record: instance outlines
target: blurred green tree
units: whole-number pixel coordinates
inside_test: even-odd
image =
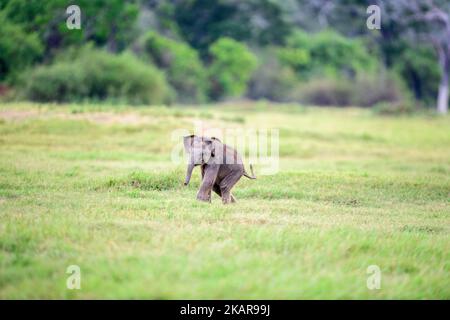
[[[7,19],[23,27],[26,32],[36,32],[45,46],[47,54],[51,54],[54,49],[91,41],[100,46],[106,46],[109,50],[114,52],[123,50],[130,44],[134,37],[135,25],[139,11],[138,0],[79,0],[76,4],[81,8],[82,22],[80,30],[69,30],[66,25],[67,14],[66,9],[71,3],[61,0],[2,0],[1,11]]]
[[[351,78],[355,76],[359,73],[370,73],[374,71],[377,65],[377,60],[369,54],[363,42],[359,39],[350,39],[330,30],[327,30],[312,34],[309,34],[303,31],[296,31],[288,38],[286,47],[279,49],[279,56],[282,62],[293,68],[301,78],[306,79],[312,76],[329,76],[333,77],[346,76]]]
[[[438,88],[437,103],[436,108],[438,112],[444,114],[448,112],[450,92],[450,3],[446,0],[401,0],[394,4],[389,4],[386,9],[391,20],[403,27],[401,34],[406,39],[410,38],[411,42],[416,42],[420,41],[429,43],[435,49],[437,64],[440,70],[440,78]]]
[[[7,76],[10,78],[16,77],[17,73],[30,65],[42,57],[44,49],[37,34],[32,32],[30,33],[25,32],[22,27],[9,21],[1,14],[0,15],[0,81],[5,80]]]
[[[207,94],[206,71],[201,62],[196,51],[185,43],[164,37],[154,32],[150,32],[146,34],[144,41],[144,50],[151,58],[154,63],[161,69],[166,71],[168,81],[177,93],[177,101],[184,103],[198,103],[205,102]]]
[[[300,84],[299,78],[294,70],[290,67],[284,64],[282,64],[278,58],[280,48],[268,48],[266,49],[261,49],[257,51],[258,59],[259,63],[257,68],[253,73],[247,91],[247,96],[252,99],[266,99],[279,102],[286,102],[291,100],[291,93],[294,88]]]
[[[426,101],[437,101],[437,110],[442,113],[446,113],[449,105],[450,85],[450,2],[446,0],[401,0],[391,1],[351,0],[332,1],[328,0],[300,0],[305,9],[310,11],[322,21],[348,36],[363,35],[376,41],[380,49],[387,67],[402,70],[401,74],[414,92],[415,96]],[[371,4],[377,4],[381,10],[382,22],[381,29],[376,32],[365,27],[366,9]],[[418,56],[428,52],[433,59],[425,58],[427,62],[426,71],[422,70],[424,58],[416,59],[411,56],[410,50],[417,51]],[[440,76],[439,81],[432,75],[436,67],[439,68]],[[407,67],[403,62],[405,58],[410,59]],[[435,90],[427,90],[427,86],[433,86]],[[429,48],[433,48],[435,52],[431,54]],[[437,93],[434,97],[433,91]]]
[[[414,96],[417,100],[422,101],[427,105],[434,105],[438,91],[437,85],[440,79],[440,72],[438,64],[437,64],[434,50],[430,47],[425,45],[412,47],[410,44],[404,44],[400,53],[393,67],[403,78],[408,86],[414,94]]]
[[[257,57],[248,49],[246,45],[230,38],[221,38],[212,44],[209,50],[212,60],[209,69],[209,75],[211,82],[211,89],[210,94],[213,99],[217,99],[229,97],[237,97],[243,94],[247,88],[247,84],[251,76],[257,65]]]
[[[169,88],[163,73],[150,64],[145,63],[129,52],[125,52],[115,55],[103,50],[95,49],[91,45],[79,48],[74,48],[60,53],[52,64],[44,65],[31,69],[21,77],[21,92],[26,98],[37,101],[79,102],[85,100],[92,100],[96,101],[103,100],[117,101],[134,104],[155,104],[170,103],[171,98]]]
[[[277,44],[282,44],[289,33],[292,25],[289,19],[289,13],[283,5],[283,1],[263,0],[249,0],[245,1],[227,0],[216,1],[204,0],[192,0],[188,1],[174,1],[174,17],[184,38],[195,48],[198,49],[203,56],[207,55],[209,46],[218,39],[222,37],[229,37],[239,41],[244,41],[248,43],[260,45]]]

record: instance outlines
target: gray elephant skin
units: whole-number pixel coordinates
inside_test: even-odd
[[[184,137],[184,148],[189,157],[185,182],[184,184],[188,185],[191,178],[192,172],[195,166],[200,166],[201,170],[202,180],[200,188],[197,194],[197,199],[201,201],[211,202],[211,191],[213,191],[221,197],[224,204],[236,201],[235,197],[231,194],[231,190],[243,175],[250,179],[257,179],[254,175],[252,166],[250,164],[251,176],[246,172],[240,155],[232,148],[222,143],[219,139],[212,137],[204,137],[193,135]]]

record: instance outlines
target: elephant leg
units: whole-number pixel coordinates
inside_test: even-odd
[[[236,199],[232,196],[231,191],[233,187],[238,181],[242,175],[238,172],[229,175],[223,179],[220,183],[220,187],[222,195],[222,200],[224,204],[233,203],[231,202],[236,202]]]
[[[223,204],[228,204],[232,202],[231,199],[231,192],[228,190],[224,189],[220,190],[222,191],[222,200]]]
[[[208,183],[204,183],[206,182],[204,181],[201,186],[197,194],[197,199],[201,201],[207,202],[211,202],[211,194],[212,184]]]
[[[217,184],[216,183],[213,187],[213,191],[218,195],[221,197],[222,197],[222,193],[219,185]],[[235,203],[236,202],[236,198],[230,193],[230,197],[231,203]]]
[[[201,201],[210,202],[211,202],[211,191],[213,188],[217,175],[219,167],[217,166],[205,166],[203,179],[199,190],[197,194],[197,199]]]
[[[222,200],[224,204],[235,203],[236,203],[236,198],[232,195],[230,191],[223,191],[222,194]]]

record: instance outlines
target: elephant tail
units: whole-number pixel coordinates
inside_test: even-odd
[[[248,178],[251,179],[256,179],[256,176],[254,175],[253,168],[252,164],[248,165],[250,166],[251,174],[252,174],[251,176],[245,171],[245,167],[244,170],[244,171],[243,175]]]

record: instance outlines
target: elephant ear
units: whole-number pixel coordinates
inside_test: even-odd
[[[211,151],[211,156],[214,157],[215,155],[215,144],[213,140],[209,138],[203,138],[203,143],[204,147]]]
[[[190,153],[191,149],[193,145],[193,143],[196,137],[195,135],[189,135],[191,136],[186,136],[183,138],[184,146],[186,153]]]
[[[225,149],[225,145],[221,142],[221,140],[215,137],[212,137],[213,149],[212,154],[213,152],[213,157],[217,155],[223,155]]]
[[[220,161],[221,157],[222,158],[224,146],[220,140],[214,137],[211,138],[206,138],[204,139],[204,143],[205,147],[209,149],[211,152],[211,157],[219,157],[219,159],[215,159]]]

